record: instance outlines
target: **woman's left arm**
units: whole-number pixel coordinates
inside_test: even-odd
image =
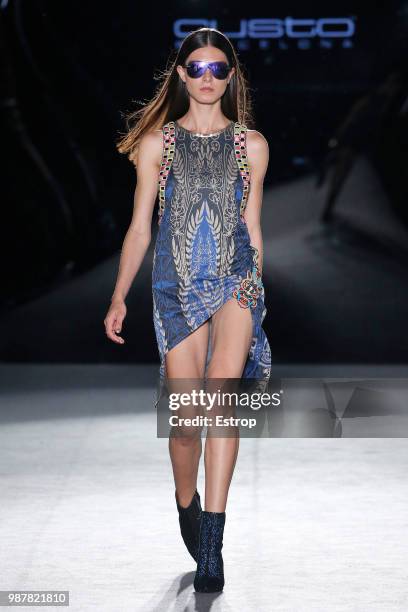
[[[263,196],[263,184],[269,161],[269,148],[268,143],[264,136],[259,132],[255,130],[248,130],[246,135],[247,141],[247,157],[250,173],[250,188],[245,210],[244,215],[250,237],[251,245],[258,249],[259,256],[258,263],[259,270],[262,275],[263,261],[263,243],[261,225],[261,212]]]

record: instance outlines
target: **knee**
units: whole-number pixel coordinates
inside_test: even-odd
[[[202,428],[182,426],[181,427],[173,428],[170,435],[173,444],[183,448],[193,448],[201,445],[201,434]]]
[[[227,363],[224,358],[220,359],[215,358],[210,360],[207,370],[207,378],[241,378],[243,372],[244,366],[244,362],[239,364]]]

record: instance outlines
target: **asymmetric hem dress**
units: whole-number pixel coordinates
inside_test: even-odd
[[[271,371],[271,350],[262,324],[267,312],[264,301],[265,293],[258,267],[258,250],[251,245],[248,230],[243,216],[250,187],[250,173],[246,151],[246,125],[231,121],[226,128],[213,134],[197,134],[184,128],[176,121],[170,121],[162,127],[163,152],[158,184],[159,205],[157,234],[154,248],[152,273],[153,319],[160,360],[160,380],[167,376],[164,355],[210,318],[227,300],[234,299],[238,307],[249,308],[252,315],[253,329],[252,341],[243,372],[243,378],[269,379]],[[211,355],[211,335],[207,351],[207,366]]]

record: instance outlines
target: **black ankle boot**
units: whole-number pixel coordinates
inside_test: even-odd
[[[222,591],[224,586],[224,571],[222,554],[221,550],[223,546],[223,535],[226,516],[225,512],[216,512],[202,511],[198,554],[197,569],[194,581],[194,587],[197,592],[215,592]]]
[[[185,508],[180,505],[177,499],[177,491],[175,491],[175,495],[177,507],[179,514],[179,521],[181,534],[184,542],[189,552],[197,563],[200,526],[201,513],[202,511],[200,500],[200,496],[197,490],[196,490],[189,506]]]

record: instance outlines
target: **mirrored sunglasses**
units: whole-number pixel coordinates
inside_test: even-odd
[[[198,78],[202,76],[205,72],[208,66],[211,71],[213,75],[216,79],[226,79],[230,70],[230,66],[226,62],[222,61],[207,62],[205,61],[190,61],[185,67],[187,71],[188,76],[192,78]]]

